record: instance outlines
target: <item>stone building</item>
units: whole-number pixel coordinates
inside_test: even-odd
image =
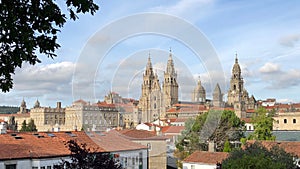
[[[237,55],[236,54],[235,63],[232,69],[232,75],[230,81],[230,89],[229,89],[227,97],[228,97],[227,102],[228,106],[233,106],[236,114],[239,118],[243,118],[245,115],[245,111],[248,109],[252,109],[256,108],[256,101],[254,97],[254,96],[249,97],[247,90],[244,87],[244,81],[241,74],[241,69],[239,64],[238,61]]]
[[[71,106],[67,107],[66,108],[66,112],[65,114],[66,118],[66,122],[64,127],[63,125],[65,131],[76,130],[83,130],[81,129],[88,131],[104,131],[108,128],[114,128],[119,126],[119,113],[115,106],[113,104],[109,104],[101,102],[99,102],[96,104],[90,104],[90,103],[80,99],[80,100],[75,101]]]
[[[205,89],[202,85],[201,83],[200,76],[197,83],[197,85],[193,91],[192,96],[192,102],[196,102],[205,103],[206,101],[206,93]]]
[[[223,107],[224,105],[223,99],[223,95],[220,88],[219,84],[217,83],[213,93],[213,106],[216,107]]]
[[[61,106],[61,102],[57,102],[57,106],[55,108],[47,107],[41,107],[38,100],[37,100],[34,107],[30,111],[30,118],[33,119],[38,131],[59,131],[61,126],[63,126],[65,123],[65,108],[62,108]]]
[[[162,90],[159,82],[158,75],[154,73],[152,65],[150,55],[148,61],[145,72],[143,75],[142,94],[140,98],[138,107],[141,111],[142,115],[142,122],[151,122],[160,118],[164,118],[166,110],[168,110],[173,104],[178,102],[178,91],[177,74],[175,70],[171,50],[170,52],[166,70],[164,73],[164,81],[162,85]]]

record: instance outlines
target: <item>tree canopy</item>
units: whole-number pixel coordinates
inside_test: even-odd
[[[207,141],[213,141],[217,144],[216,151],[223,151],[225,142],[228,141],[239,141],[244,135],[244,122],[239,119],[233,111],[224,110],[224,111],[211,110],[208,112],[203,114],[196,117],[196,119],[189,119],[185,124],[185,130],[182,131],[181,135],[178,139],[178,141],[176,144],[176,150],[174,154],[179,160],[182,160],[189,155],[195,151],[200,150],[204,151],[208,150],[208,145]],[[207,138],[209,139],[204,141],[200,137],[201,130],[214,130],[206,133],[213,133]],[[216,122],[217,128],[204,128],[204,123],[213,123],[214,126]],[[216,116],[221,114],[220,121]],[[232,148],[226,147],[230,150]],[[179,165],[181,165],[179,161]]]
[[[191,119],[185,123],[185,129],[182,133],[181,138],[180,136],[176,145],[179,150],[181,151],[185,150],[191,153],[197,150],[207,150],[208,146],[206,141],[201,141],[200,134],[201,130],[203,130],[204,123],[208,120],[210,122],[214,123],[218,123],[216,128],[209,128],[213,130],[211,136],[209,136],[207,141],[214,141],[217,146],[217,151],[223,151],[225,141],[239,141],[244,135],[244,122],[239,119],[233,111],[224,110],[223,112],[212,110],[208,112],[198,116],[195,120]],[[222,113],[220,121],[218,121],[214,115],[219,114],[217,113]],[[210,112],[211,114],[210,119],[207,119]]]
[[[273,123],[274,119],[273,118],[274,112],[267,112],[265,108],[261,107],[262,108],[257,109],[256,114],[252,117],[252,121],[254,125],[254,132],[251,134],[250,134],[248,139],[253,140],[275,140],[276,138],[272,133],[273,127]]]
[[[29,124],[26,124],[26,120],[24,120],[22,124],[21,129],[20,131],[22,132],[26,132],[24,131],[29,132],[33,132],[37,131],[36,125],[34,124],[34,120],[33,119],[29,119],[31,120],[27,123]]]
[[[61,46],[57,42],[57,34],[64,25],[68,18],[74,20],[75,20],[79,17],[75,14],[84,13],[90,13],[93,15],[100,8],[91,0],[66,0],[66,6],[69,17],[61,11],[60,7],[55,2],[55,0],[1,0],[0,7],[0,59],[0,89],[4,92],[8,92],[13,86],[13,82],[12,75],[17,67],[21,68],[23,63],[27,62],[32,65],[40,62],[37,52],[51,58],[56,57],[55,50]]]
[[[268,149],[258,142],[254,142],[256,143],[247,143],[243,149],[236,149],[232,151],[226,159],[222,161],[222,169],[233,169],[237,168],[242,169],[250,169],[248,168],[259,169],[263,168],[266,169],[292,169],[296,168],[295,163],[295,155],[286,152],[281,148],[276,145]]]
[[[89,147],[88,149],[86,144],[78,144],[75,140],[72,140],[68,141],[66,145],[67,145],[71,153],[70,155],[71,159],[71,161],[63,160],[58,164],[54,166],[54,169],[121,169],[121,167],[120,163],[116,160],[114,158],[110,153],[98,153],[96,149],[92,150]]]

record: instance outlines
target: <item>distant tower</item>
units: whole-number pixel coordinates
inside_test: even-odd
[[[193,91],[192,96],[192,102],[206,102],[206,92],[204,88],[201,83],[200,76],[199,77],[197,85]]]
[[[177,74],[175,71],[174,64],[173,62],[171,48],[170,50],[169,57],[167,65],[166,70],[164,73],[163,92],[164,110],[165,108],[164,112],[170,108],[173,104],[178,103],[178,87],[177,78]]]
[[[233,66],[232,72],[232,76],[230,82],[230,88],[228,92],[228,101],[227,103],[228,105],[233,107],[237,116],[240,118],[245,117],[245,110],[248,109],[252,109],[256,108],[256,101],[253,95],[250,99],[247,91],[244,87],[244,83],[243,79],[241,75],[241,70],[240,66],[238,62],[237,54],[236,53],[235,63]]]
[[[222,107],[223,105],[223,93],[222,95],[221,90],[219,84],[217,83],[213,93],[213,106],[216,107]]]
[[[234,106],[234,104],[238,102],[240,103],[241,101],[242,94],[244,87],[243,88],[244,83],[243,79],[241,75],[241,69],[239,65],[237,56],[236,54],[235,63],[232,70],[232,76],[230,82],[230,88],[228,92],[228,105],[233,106]]]
[[[150,122],[159,118],[161,110],[161,105],[162,101],[161,90],[159,80],[157,75],[153,70],[151,61],[150,54],[149,55],[148,60],[145,72],[143,75],[142,94],[139,103],[139,108],[141,109],[142,113],[142,121],[145,122]]]
[[[27,112],[26,109],[26,101],[25,103],[24,98],[21,103],[20,108],[19,114],[23,114]]]
[[[39,103],[38,98],[35,103],[34,108],[39,108],[40,106],[40,101]]]

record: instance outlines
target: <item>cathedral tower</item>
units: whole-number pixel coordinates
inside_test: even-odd
[[[150,122],[159,118],[161,110],[161,108],[160,110],[162,100],[161,93],[161,89],[158,77],[156,73],[154,73],[151,61],[150,54],[149,55],[148,60],[145,72],[143,75],[142,94],[139,103],[139,108],[141,109],[142,113],[142,121],[145,122]]]
[[[232,76],[230,82],[230,88],[228,92],[228,103],[230,106],[234,106],[235,103],[240,102],[241,102],[243,90],[244,90],[244,83],[243,79],[241,75],[241,69],[239,64],[238,61],[237,55],[236,54],[235,63],[232,70]]]
[[[177,78],[177,74],[175,71],[171,50],[170,51],[169,56],[167,64],[166,70],[164,73],[163,92],[164,109],[165,109],[164,111],[170,108],[173,104],[178,103],[178,87]]]

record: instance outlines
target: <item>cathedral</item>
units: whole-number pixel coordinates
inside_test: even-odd
[[[162,89],[159,81],[157,73],[154,73],[151,61],[150,55],[149,55],[147,64],[146,69],[143,75],[142,93],[139,102],[138,106],[142,113],[142,122],[150,122],[158,119],[162,117],[165,117],[165,113],[173,104],[178,103],[178,91],[177,74],[175,70],[171,51],[170,51],[166,69],[164,72],[164,80],[162,84]]]
[[[150,56],[149,54],[148,60],[145,71],[143,75],[142,93],[139,102],[138,107],[140,112],[142,116],[141,118],[142,122],[151,122],[160,118],[164,118],[166,111],[170,109],[172,105],[178,103],[178,91],[177,74],[175,70],[171,51],[170,51],[166,69],[164,72],[164,80],[162,84],[162,89],[157,74],[153,70]],[[210,107],[230,107],[234,108],[236,115],[240,118],[245,118],[247,109],[254,109],[257,107],[255,99],[253,95],[250,98],[247,91],[244,87],[244,82],[241,74],[241,70],[236,54],[235,62],[232,69],[232,76],[230,80],[230,87],[228,91],[227,98],[227,102],[223,101],[223,96],[224,96],[218,83],[216,85],[213,91],[212,96],[212,100],[208,100],[206,97],[206,93],[205,89],[201,83],[200,77],[196,86],[192,92],[192,99],[191,97],[192,104],[198,104],[207,105]]]
[[[238,61],[237,54],[236,56],[234,65],[232,69],[232,75],[230,81],[230,88],[228,92],[227,98],[227,102],[228,106],[234,107],[235,112],[236,114],[239,118],[244,117],[245,117],[245,111],[248,109],[254,109],[258,106],[256,106],[256,101],[253,95],[250,98],[247,91],[244,87],[244,81],[241,75],[241,69],[239,64]]]

